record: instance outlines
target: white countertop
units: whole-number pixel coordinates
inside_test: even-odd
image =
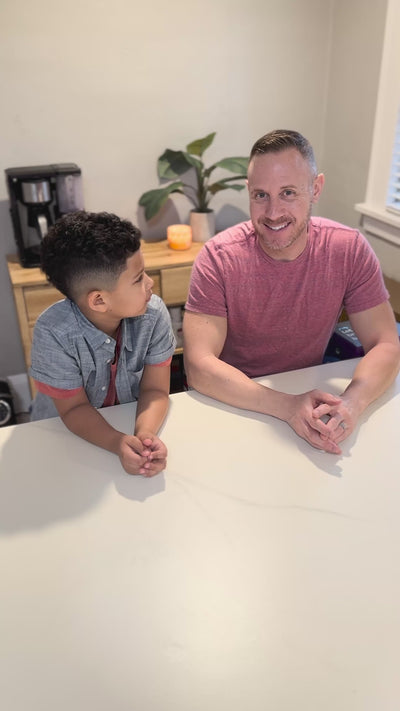
[[[3,711],[273,711],[397,711],[400,707],[400,418],[400,379],[364,416],[358,430],[345,441],[341,458],[314,450],[279,420],[228,407],[194,392],[172,395],[170,412],[161,435],[169,449],[168,470],[153,479],[127,476],[116,457],[73,436],[58,419],[0,429],[0,701]],[[338,393],[351,377],[355,361],[344,361],[262,379],[278,389],[299,393],[317,386]],[[130,432],[134,406],[124,405],[102,411],[115,426]]]

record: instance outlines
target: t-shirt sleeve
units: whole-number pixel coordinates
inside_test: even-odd
[[[225,289],[225,280],[221,250],[216,249],[214,245],[210,244],[206,244],[198,255],[192,269],[188,298],[185,307],[187,311],[225,317],[227,317],[227,309]]]
[[[171,355],[168,359],[163,362],[159,363],[155,363],[154,366],[157,367],[163,367],[170,366],[172,361],[172,357]]]
[[[360,312],[374,307],[388,300],[389,294],[384,283],[381,267],[378,259],[365,237],[358,232],[355,242],[355,248],[353,254],[353,260],[352,277],[345,295],[344,301],[344,305],[348,314]]]
[[[176,341],[174,335],[168,310],[163,301],[159,298],[158,303],[159,307],[157,312],[157,316],[147,352],[145,358],[144,363],[150,365],[160,365],[172,357],[176,346]]]
[[[46,319],[42,316],[35,324],[31,353],[31,360],[30,375],[37,382],[61,391],[72,391],[83,387],[83,381],[79,361],[70,354],[68,354],[51,329],[46,323]]]
[[[84,390],[83,386],[72,390],[67,390],[53,387],[40,382],[36,380],[34,382],[37,390],[43,394],[55,399],[68,399],[74,396]]]

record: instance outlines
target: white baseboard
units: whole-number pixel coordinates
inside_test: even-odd
[[[28,412],[32,401],[29,384],[28,377],[24,372],[20,374],[12,375],[5,378],[9,385],[13,399],[14,410],[16,414]]]

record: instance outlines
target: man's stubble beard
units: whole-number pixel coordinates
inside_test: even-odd
[[[258,226],[253,223],[254,228],[261,245],[265,248],[274,252],[280,252],[289,248],[299,240],[305,232],[307,236],[308,229],[308,225],[312,212],[312,201],[310,204],[307,218],[298,226],[293,235],[289,238],[287,243],[279,243],[278,237],[273,241],[269,241],[264,234],[258,228]]]

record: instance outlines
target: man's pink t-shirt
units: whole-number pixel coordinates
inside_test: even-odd
[[[312,366],[321,363],[329,340],[343,308],[350,314],[369,309],[387,300],[389,296],[384,284],[379,262],[371,247],[360,232],[329,220],[317,217],[310,220],[307,245],[302,254],[294,261],[280,261],[272,259],[260,248],[251,221],[241,223],[217,235],[205,244],[193,266],[189,293],[186,307],[187,311],[227,317],[227,337],[220,358],[252,377]]]

